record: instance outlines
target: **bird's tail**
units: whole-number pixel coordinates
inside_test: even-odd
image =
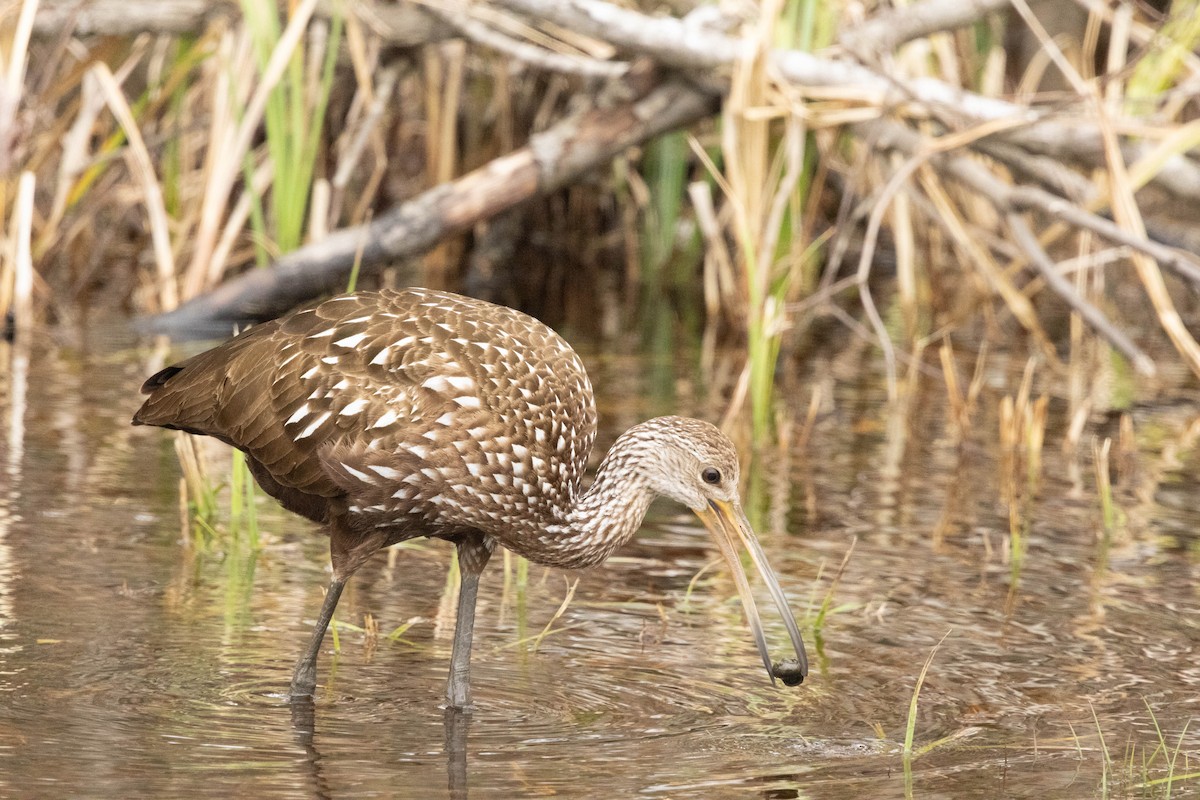
[[[226,394],[230,377],[247,370],[240,362],[258,349],[253,346],[277,327],[273,322],[258,326],[219,346],[157,372],[143,383],[140,391],[148,397],[132,418],[132,425],[150,425],[208,435],[220,435],[217,415],[221,407],[216,398]]]

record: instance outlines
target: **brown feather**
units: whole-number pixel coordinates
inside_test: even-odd
[[[133,421],[213,436],[247,452],[263,490],[310,519],[327,519],[331,511],[349,514],[356,530],[392,529],[389,539],[467,529],[533,528],[563,520],[577,491],[594,438],[596,415],[587,376],[577,356],[559,336],[541,323],[519,312],[446,293],[412,289],[343,296],[250,330],[220,346],[157,373],[142,388],[149,396]]]
[[[293,676],[293,695],[312,695],[320,643],[346,579],[381,546],[416,536],[448,537],[458,544],[464,580],[448,698],[458,708],[469,702],[465,681],[478,573],[497,544],[543,564],[577,568],[599,563],[632,537],[654,497],[664,494],[706,516],[731,563],[767,669],[772,670],[754,604],[731,541],[736,536],[748,546],[756,563],[765,563],[737,503],[738,463],[732,443],[708,422],[665,416],[632,427],[614,443],[586,494],[579,489],[596,433],[596,412],[588,377],[576,353],[547,326],[517,311],[442,292],[409,289],[344,296],[252,329],[218,347],[156,373],[142,387],[148,396],[132,421],[213,436],[243,450],[258,484],[287,509],[327,525],[334,576],[312,639]],[[763,569],[795,644],[801,678],[806,670],[802,641],[774,577]]]

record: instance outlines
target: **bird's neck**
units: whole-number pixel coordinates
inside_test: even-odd
[[[631,539],[639,529],[648,508],[656,495],[637,468],[644,442],[630,430],[617,440],[604,458],[590,487],[574,501],[561,523],[548,526],[542,533],[541,549],[533,559],[540,563],[569,568],[581,568],[598,564]]]

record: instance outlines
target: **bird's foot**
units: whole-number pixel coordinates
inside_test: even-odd
[[[315,665],[305,664],[299,664],[296,668],[290,686],[289,693],[290,699],[307,698],[311,699],[315,695],[316,681],[316,672]]]
[[[446,702],[445,709],[463,713],[468,713],[474,710],[474,705],[472,704],[469,695],[465,698],[457,698],[453,697],[448,694],[446,698]]]
[[[467,712],[472,710],[470,687],[465,681],[456,681],[452,678],[448,684],[446,692],[446,708],[462,712]]]

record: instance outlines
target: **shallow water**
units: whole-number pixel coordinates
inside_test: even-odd
[[[671,505],[656,505],[641,537],[602,567],[578,574],[532,567],[523,589],[497,557],[483,579],[472,679],[478,708],[467,723],[440,710],[453,623],[449,546],[430,542],[379,558],[350,583],[337,618],[360,628],[367,613],[378,623],[378,637],[347,626],[322,655],[316,704],[292,707],[281,696],[319,606],[327,577],[325,543],[309,524],[260,503],[261,548],[225,535],[207,547],[181,540],[177,464],[170,433],[128,426],[140,383],[165,357],[115,323],[46,337],[25,351],[0,343],[0,471],[0,795],[7,797],[567,797],[758,798],[1163,796],[1171,773],[1174,797],[1199,790],[1200,750],[1200,513],[1196,504],[1200,411],[1194,396],[1135,406],[1133,444],[1113,454],[1121,518],[1112,537],[1103,537],[1089,437],[1117,435],[1117,423],[1098,416],[1085,431],[1086,453],[1063,454],[1066,406],[1052,402],[1039,489],[1017,516],[1028,545],[1018,570],[1011,563],[1009,507],[1001,498],[997,410],[1013,376],[990,376],[965,445],[954,442],[940,377],[922,378],[889,407],[877,362],[823,363],[798,384],[823,387],[823,404],[809,440],[772,451],[743,475],[748,509],[803,627],[814,671],[802,688],[772,687],[762,670],[728,575],[720,565],[693,578],[717,556],[698,522]],[[607,444],[629,423],[667,410],[714,416],[696,397],[696,367],[624,355],[589,353]],[[932,653],[915,718],[915,758],[907,775],[902,750],[914,683]],[[782,625],[768,613],[768,637],[781,657],[787,644]],[[794,402],[797,431],[808,407],[807,387]],[[558,620],[551,620],[577,577],[575,597]],[[386,634],[412,620],[398,641]]]

